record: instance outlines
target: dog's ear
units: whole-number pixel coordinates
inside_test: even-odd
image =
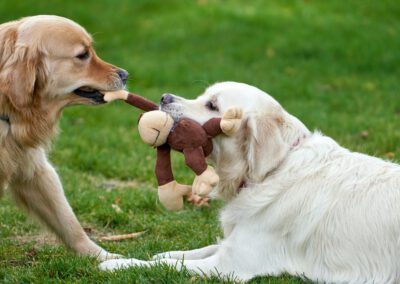
[[[17,43],[17,32],[16,28],[11,28],[6,30],[0,29],[0,46],[2,46],[0,50],[0,93],[1,93],[7,96],[13,106],[17,109],[22,109],[32,104],[34,95],[36,89],[42,87],[45,80],[46,74],[42,60],[42,56],[37,48]]]
[[[284,141],[282,135],[281,128],[283,124],[283,116],[281,110],[275,110],[277,111],[265,113],[262,112],[249,114],[246,119],[244,129],[243,129],[246,142],[244,146],[246,159],[248,164],[248,176],[251,182],[260,182],[264,180],[267,174],[277,167],[286,155],[289,149],[288,145]]]

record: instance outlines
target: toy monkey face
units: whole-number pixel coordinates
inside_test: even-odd
[[[169,134],[173,126],[174,122],[173,118],[167,113],[162,111],[154,110],[156,111],[145,112],[141,117],[139,121],[138,127],[139,133],[142,139],[145,143],[154,147],[160,146],[166,143]]]

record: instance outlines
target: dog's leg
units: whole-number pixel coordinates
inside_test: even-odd
[[[118,257],[118,255],[110,254],[90,240],[79,223],[72,210],[64,194],[62,186],[58,176],[54,168],[50,165],[45,156],[44,151],[35,154],[34,166],[31,173],[16,177],[10,184],[10,188],[14,197],[18,203],[39,218],[39,220],[49,227],[67,246],[79,254],[96,257],[100,260],[104,260]]]
[[[191,272],[202,275],[210,276],[213,274],[217,275],[224,276],[223,271],[219,271],[218,255],[214,255],[207,258],[196,260],[186,260],[166,259],[162,259],[154,261],[144,261],[136,259],[117,259],[109,260],[102,262],[99,266],[100,270],[111,271],[121,269],[125,269],[131,267],[137,266],[142,267],[151,267],[160,264],[166,264],[172,267],[178,271],[181,271],[184,267]],[[227,273],[225,276],[228,276]]]
[[[8,123],[0,119],[0,199],[3,195],[3,192],[5,188],[10,176],[12,171],[10,168],[9,161],[11,160],[4,145],[5,145],[5,139],[6,139],[9,132],[10,127]]]
[[[198,249],[197,249],[186,251],[173,251],[161,253],[154,255],[152,259],[154,260],[167,259],[175,259],[180,260],[178,259],[190,260],[203,259],[208,257],[216,253],[220,245],[216,244],[208,246]]]
[[[1,180],[1,176],[0,178],[0,199],[3,197],[4,191],[5,186],[3,181]]]

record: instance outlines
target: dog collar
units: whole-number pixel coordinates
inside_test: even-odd
[[[8,116],[0,114],[0,120],[7,122],[9,125],[10,123],[10,118]]]
[[[298,137],[293,143],[291,146],[291,149],[293,149],[301,144],[302,141],[303,143],[303,139],[304,140],[310,135],[304,134],[303,135]]]

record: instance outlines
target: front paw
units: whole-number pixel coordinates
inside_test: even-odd
[[[115,259],[122,259],[125,257],[122,255],[118,254],[110,253],[105,250],[102,250],[96,257],[98,261],[103,261]]]
[[[99,265],[99,269],[103,271],[113,271],[115,270],[127,268],[131,266],[135,266],[135,261],[132,259],[111,259],[113,260],[108,260],[103,262]]]
[[[154,255],[152,258],[152,260],[156,261],[164,259],[175,259],[175,257],[173,255],[174,252],[162,252],[164,253],[159,253]]]
[[[231,108],[230,108],[224,113],[220,123],[221,128],[223,133],[229,136],[230,136],[237,132],[241,125],[243,114],[243,112],[241,108],[233,107]]]
[[[99,269],[103,271],[112,271],[120,269],[126,269],[126,268],[138,266],[143,267],[148,267],[150,264],[146,261],[139,260],[139,259],[132,258],[130,259],[116,259],[108,260],[103,262],[99,265]]]

